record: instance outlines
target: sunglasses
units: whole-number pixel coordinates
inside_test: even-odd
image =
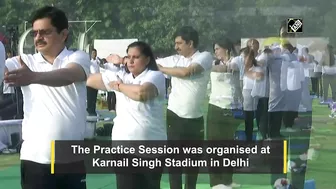
[[[47,29],[45,30],[33,30],[31,34],[34,38],[35,37],[39,34],[41,37],[45,37],[50,35],[55,31],[52,29]]]

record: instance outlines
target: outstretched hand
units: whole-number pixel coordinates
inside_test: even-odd
[[[5,73],[4,81],[10,85],[11,86],[26,86],[32,84],[36,76],[36,73],[30,70],[29,68],[24,62],[21,57],[20,55],[18,58],[18,60],[21,66],[21,68],[8,72]]]

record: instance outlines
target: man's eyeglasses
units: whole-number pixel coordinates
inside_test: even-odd
[[[31,34],[32,34],[33,37],[36,37],[38,34],[43,37],[51,35],[53,32],[53,30],[51,29],[47,29],[49,30],[33,30]]]

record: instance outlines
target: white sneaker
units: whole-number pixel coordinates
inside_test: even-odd
[[[104,117],[104,121],[109,121],[113,119],[109,117],[106,117],[105,119]]]
[[[230,187],[235,188],[240,188],[241,186],[241,184],[238,184],[233,182],[230,186]]]
[[[218,184],[220,185],[213,186],[212,189],[232,189],[232,187],[231,186],[227,186],[223,184]]]
[[[286,128],[286,132],[296,132],[296,130],[292,128]]]

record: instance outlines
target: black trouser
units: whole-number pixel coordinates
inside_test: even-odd
[[[188,119],[180,117],[173,112],[167,109],[167,132],[168,140],[204,140],[204,120],[203,116],[198,118]],[[185,181],[185,189],[196,189],[197,180],[198,176],[198,172],[193,167],[193,174],[189,173],[184,176],[186,176]],[[170,189],[182,189],[182,173],[178,174],[169,174],[170,185]],[[198,157],[202,159],[202,156]]]
[[[292,128],[294,124],[295,119],[298,117],[298,112],[296,111],[287,111],[283,112],[283,121],[285,128]]]
[[[253,141],[253,137],[254,121],[254,113],[256,112],[252,111],[244,111],[245,121],[245,132],[246,140],[247,142],[251,142]]]
[[[2,120],[17,119],[22,119],[23,117],[23,103],[22,99],[18,99],[19,101],[19,103],[17,103],[16,94],[5,94],[0,102],[0,116]]]
[[[318,95],[319,93],[319,78],[315,77],[312,77],[311,79],[312,87],[312,91],[314,95]]]
[[[161,179],[162,174],[156,173],[149,173],[137,174],[133,173],[135,174],[116,174],[117,188],[118,189],[160,189],[160,185]]]
[[[107,100],[108,106],[109,111],[114,110],[115,112],[116,108],[116,96],[115,92],[108,92],[107,96]]]
[[[300,113],[297,124],[294,125],[296,132],[284,133],[284,137],[288,140],[288,148],[290,152],[289,160],[295,163],[295,167],[290,167],[291,169],[290,174],[291,172],[291,182],[293,185],[293,189],[302,189],[304,188],[306,169],[307,164],[307,160],[301,159],[300,156],[308,152],[310,141],[311,130],[307,129],[307,125],[309,125],[312,120],[312,112],[307,112],[305,113]],[[271,179],[271,185],[273,185],[276,180],[280,178],[284,178],[287,176],[283,174],[272,174]],[[275,162],[271,164],[274,165],[281,163],[279,162]]]
[[[51,174],[50,168],[50,164],[41,164],[29,161],[21,160],[21,185],[22,189],[86,189],[86,176],[85,171],[80,170],[85,170],[84,162],[78,162],[60,165],[56,164],[55,166],[55,170],[60,166],[62,166],[62,172],[66,170],[63,169],[69,169],[69,172],[74,171],[78,171],[83,173],[56,174]]]
[[[270,138],[276,138],[281,137],[280,130],[281,130],[282,122],[283,113],[282,111],[278,111],[276,112],[269,112],[269,124]]]
[[[237,129],[242,120],[235,119],[232,114],[232,110],[223,109],[219,107],[209,104],[208,108],[207,119],[207,140],[234,140],[234,136]],[[210,176],[210,186],[212,187],[221,184],[227,185],[231,185],[233,181],[233,173],[226,169],[221,173],[217,171],[214,173],[211,168],[209,168]]]
[[[0,101],[0,109],[4,108],[9,105],[15,102],[16,100],[15,98],[15,94],[3,94],[2,99]]]
[[[89,115],[94,115],[95,117],[96,113],[96,105],[98,90],[95,89],[90,87],[87,87],[87,111]]]
[[[259,99],[256,114],[256,119],[257,125],[261,134],[264,140],[265,139],[267,138],[269,134],[268,119],[268,104],[269,98],[265,97],[266,98],[261,98]]]
[[[118,172],[118,168],[116,168],[116,172],[117,189],[160,189],[161,178],[163,170],[163,167],[157,167],[155,168],[149,172],[145,172],[144,170],[139,170],[139,172],[127,173],[122,172]],[[140,158],[145,161],[150,161],[154,159],[154,157],[144,157],[131,155],[128,155],[127,159]],[[163,157],[155,157],[161,160],[161,162],[165,162]],[[120,168],[121,170],[124,168]]]

